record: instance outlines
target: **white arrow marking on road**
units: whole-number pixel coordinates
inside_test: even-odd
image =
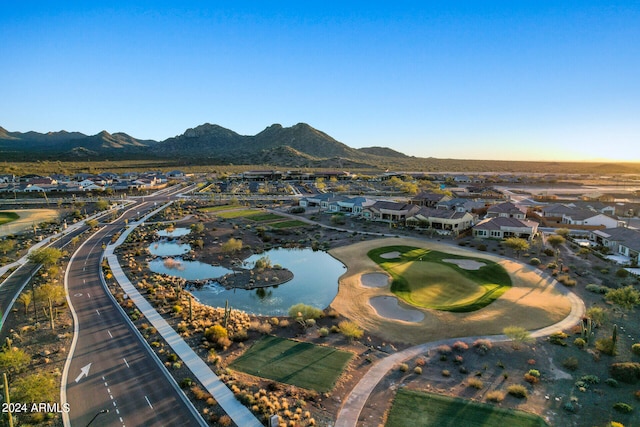
[[[84,377],[88,376],[89,371],[91,366],[91,363],[89,363],[81,369],[81,373],[76,377],[75,382],[78,383],[81,378]]]

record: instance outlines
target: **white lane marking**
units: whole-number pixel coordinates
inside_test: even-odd
[[[153,407],[150,402],[147,396],[145,396],[145,398],[147,402],[151,409],[153,409]]]
[[[114,338],[113,337],[110,331],[109,330],[107,331],[110,337],[110,338]]]
[[[95,310],[98,315],[100,316],[100,311],[99,313],[98,309]]]
[[[87,297],[90,298],[91,298],[90,294],[88,293],[87,292]]]
[[[124,357],[123,360],[125,364],[127,367],[128,368],[130,367],[126,359]]]

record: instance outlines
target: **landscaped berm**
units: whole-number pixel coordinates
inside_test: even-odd
[[[529,330],[545,327],[564,319],[571,311],[570,301],[553,287],[553,281],[542,277],[530,266],[453,245],[407,238],[385,238],[333,249],[329,252],[344,263],[349,269],[340,279],[339,291],[331,306],[369,332],[390,341],[414,344],[448,338],[500,334],[505,326],[521,326]],[[389,275],[388,280],[381,280],[381,274]]]

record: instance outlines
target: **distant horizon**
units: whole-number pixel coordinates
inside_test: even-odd
[[[253,134],[246,134],[240,133],[228,127],[212,122],[206,122],[186,128],[182,133],[159,139],[147,138],[141,138],[126,131],[119,130],[113,131],[105,129],[95,132],[85,132],[77,130],[70,130],[66,129],[42,131],[30,129],[26,131],[9,129],[1,124],[0,127],[9,132],[16,132],[23,133],[34,132],[42,134],[67,132],[65,133],[80,133],[89,136],[94,136],[104,132],[111,134],[122,133],[141,141],[150,140],[160,142],[183,134],[188,130],[205,124],[216,125],[226,129],[237,133],[242,136],[254,136],[271,126],[276,125],[280,125],[286,128],[302,123],[306,124],[317,130],[321,131],[333,138],[331,134],[306,122],[297,122],[289,126],[282,125],[281,123],[273,123],[264,127],[259,131]],[[402,151],[392,146],[373,145],[358,147],[352,146],[347,142],[334,139],[352,148],[370,148],[375,147],[388,148],[409,156],[426,159],[433,158],[447,160],[494,161],[544,162],[577,163],[628,163],[633,164],[640,163],[640,160],[613,160],[604,158],[559,160],[557,159],[499,159],[477,158],[423,156],[413,155]]]
[[[307,123],[353,148],[384,146],[415,157],[504,160],[640,162],[640,3],[630,0],[607,2],[592,0],[554,2],[550,0],[427,2],[409,1],[396,4],[378,1],[337,3],[248,1],[231,3],[164,0],[153,2],[49,2],[29,0],[0,3],[0,51],[5,61],[0,71],[3,93],[0,118],[11,131],[46,133],[58,128],[94,135],[107,128],[141,139],[164,140],[205,122],[217,123],[242,135],[255,135],[271,123]]]

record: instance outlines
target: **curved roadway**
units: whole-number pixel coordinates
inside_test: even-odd
[[[206,425],[202,419],[145,343],[141,339],[101,281],[102,246],[109,243],[113,235],[125,226],[125,220],[137,217],[154,207],[157,201],[166,201],[171,194],[166,193],[159,196],[147,198],[147,202],[139,203],[125,212],[118,220],[105,226],[86,240],[70,260],[65,277],[68,301],[73,313],[75,332],[71,350],[64,370],[61,391],[63,403],[69,403],[70,412],[62,415],[65,426],[86,426],[95,419],[95,425],[128,426]]]

